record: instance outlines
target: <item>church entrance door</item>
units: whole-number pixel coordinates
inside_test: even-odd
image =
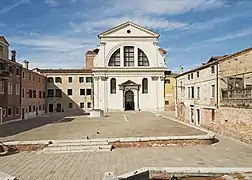
[[[125,111],[130,110],[135,110],[134,95],[134,94],[131,90],[127,90],[129,91],[126,91],[125,96],[125,105],[124,108],[125,106]]]

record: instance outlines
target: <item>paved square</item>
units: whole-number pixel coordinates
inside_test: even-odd
[[[60,115],[56,115],[49,117],[38,117],[27,121],[32,125],[33,123],[37,124],[46,122],[40,126],[21,131],[16,133],[8,134],[8,129],[15,129],[22,128],[22,122],[14,123],[15,127],[10,127],[14,124],[7,124],[3,126],[0,126],[0,139],[5,140],[27,140],[72,139],[79,139],[88,137],[93,138],[123,137],[163,136],[176,135],[176,136],[197,135],[206,134],[201,131],[184,125],[170,120],[166,118],[158,116],[150,112],[111,112],[106,114],[108,116],[100,118],[91,118],[83,116],[77,116],[68,118],[58,117]],[[29,123],[24,123],[27,125]]]

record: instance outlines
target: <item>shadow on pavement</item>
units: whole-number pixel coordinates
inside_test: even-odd
[[[5,137],[10,136],[34,129],[45,125],[54,123],[64,118],[67,120],[68,121],[63,120],[62,122],[69,122],[73,120],[75,118],[65,118],[65,117],[69,116],[84,115],[85,113],[81,111],[75,111],[77,112],[65,113],[67,112],[61,113],[54,113],[50,114],[50,113],[44,115],[49,115],[44,117],[42,116],[36,117],[31,119],[16,121],[17,122],[12,122],[0,125],[0,137]]]

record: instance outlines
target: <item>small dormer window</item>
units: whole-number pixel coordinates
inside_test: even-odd
[[[130,34],[131,32],[131,30],[127,30],[127,33]]]

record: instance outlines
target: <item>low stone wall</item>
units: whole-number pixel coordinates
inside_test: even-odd
[[[211,122],[210,117],[204,117],[207,119],[203,121],[203,122],[202,126],[210,130],[229,136],[247,143],[252,144],[252,109],[238,108],[224,107],[222,107],[216,110],[216,114],[214,122]]]

